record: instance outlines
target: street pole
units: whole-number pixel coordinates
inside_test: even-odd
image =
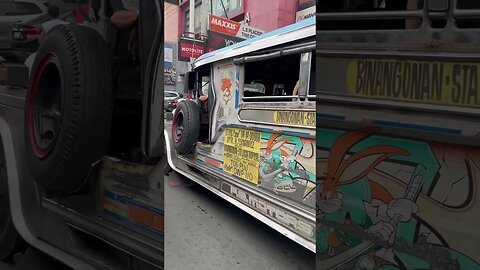
[[[194,19],[195,5],[195,0],[190,0],[189,5],[189,30],[187,30],[191,33],[194,33],[195,29],[194,23],[195,23]],[[190,63],[189,70],[191,70],[193,62],[193,57],[190,57]]]

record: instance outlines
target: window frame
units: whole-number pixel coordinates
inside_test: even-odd
[[[292,104],[304,101],[314,100],[315,95],[309,95],[308,92],[311,80],[311,72],[312,62],[314,59],[313,54],[313,50],[315,42],[304,42],[306,43],[297,44],[292,46],[288,46],[264,52],[264,53],[255,55],[242,57],[233,59],[236,65],[241,65],[244,73],[242,85],[243,87],[245,84],[245,80],[246,68],[244,63],[251,62],[259,62],[271,59],[276,59],[288,55],[299,55],[300,67],[298,72],[299,88],[296,95],[280,96],[269,96],[245,97],[244,88],[242,88],[241,95],[241,103],[248,104],[279,102],[283,104],[288,103]]]

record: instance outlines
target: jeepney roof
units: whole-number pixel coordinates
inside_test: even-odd
[[[217,61],[241,55],[267,48],[310,37],[316,35],[316,22],[315,17],[281,28],[275,30],[253,38],[245,40],[230,46],[208,53],[202,55],[194,61],[193,66],[195,68]]]

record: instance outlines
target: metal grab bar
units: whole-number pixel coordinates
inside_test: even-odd
[[[234,58],[234,64],[238,65],[243,63],[261,61],[276,58],[283,56],[295,54],[299,54],[311,51],[314,51],[316,48],[316,43],[317,42],[313,41],[302,45],[302,46],[289,49],[282,48],[282,49],[273,52],[260,55],[251,56],[247,56],[236,58]]]
[[[395,19],[418,18],[424,18],[424,10],[417,10],[415,11],[379,11],[345,12],[341,12],[317,13],[316,18],[320,20],[341,20],[364,19]]]

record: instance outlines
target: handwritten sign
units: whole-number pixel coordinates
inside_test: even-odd
[[[316,114],[315,112],[293,111],[275,111],[274,116],[274,123],[294,125],[305,126],[316,126]]]
[[[227,128],[225,132],[224,145],[224,171],[257,185],[258,183],[258,175],[260,155],[260,150],[261,132],[251,130],[234,128]]]

